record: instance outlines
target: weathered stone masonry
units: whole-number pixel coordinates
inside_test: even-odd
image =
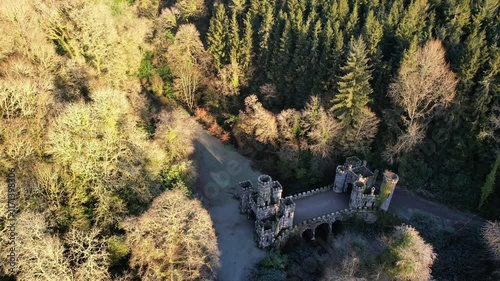
[[[373,172],[366,167],[366,161],[362,161],[356,157],[348,157],[343,165],[339,165],[336,170],[336,176],[333,184],[317,189],[282,198],[283,186],[277,181],[273,181],[269,175],[262,175],[258,177],[256,190],[249,180],[238,183],[241,189],[240,202],[240,212],[255,220],[255,237],[259,247],[264,248],[270,246],[281,247],[292,236],[300,234],[307,230],[312,230],[312,240],[315,235],[315,228],[320,224],[329,223],[329,232],[333,223],[338,220],[344,220],[349,215],[356,213],[365,215],[378,208],[387,211],[395,188],[399,178],[395,173],[389,172],[384,173],[380,188],[376,188],[376,182],[378,171]],[[341,210],[302,222],[294,222],[295,200],[331,190],[338,193],[351,191],[349,209]]]

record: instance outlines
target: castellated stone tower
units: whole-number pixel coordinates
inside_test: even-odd
[[[282,230],[293,227],[293,222],[295,207],[295,203],[291,197],[282,198],[282,194],[283,188],[278,181],[273,181],[269,175],[260,175],[257,180],[257,187],[255,191],[250,181],[245,181],[238,183],[241,189],[240,202],[240,212],[255,220],[255,237],[260,248],[268,247],[273,243],[276,237]]]
[[[380,209],[387,211],[389,207],[395,188],[399,180],[399,176],[398,175],[394,173],[389,171],[385,171],[383,175],[383,178],[381,187],[381,191],[379,197],[381,197],[377,201],[380,205]]]
[[[262,175],[258,177],[258,194],[257,203],[258,207],[262,207],[269,206],[271,203],[271,199],[272,179],[270,176],[266,175]]]
[[[240,213],[247,214],[249,213],[250,209],[250,203],[253,190],[252,188],[252,184],[249,180],[241,182],[240,181],[239,185],[241,189],[240,200],[239,205],[240,209]]]
[[[365,187],[365,183],[362,181],[357,180],[359,181],[354,182],[351,194],[349,205],[350,208],[356,208],[365,207],[362,205],[364,205],[362,201]]]
[[[337,194],[338,193],[344,192],[344,186],[346,181],[347,173],[347,167],[343,165],[339,165],[336,169],[336,175],[334,185],[334,190]]]
[[[282,201],[281,205],[282,204],[281,208],[283,211],[282,228],[288,228],[293,226],[294,213],[295,209],[295,205],[294,201],[290,198],[286,198]]]
[[[347,158],[344,164],[337,166],[333,190],[338,193],[347,192],[351,191],[351,195],[349,204],[350,208],[364,208],[369,209],[378,208],[387,211],[396,185],[398,181],[398,176],[394,173],[386,171],[383,176],[382,184],[379,189],[376,180],[377,182],[378,169],[373,172],[367,167],[367,162],[363,161],[356,157],[352,156]]]

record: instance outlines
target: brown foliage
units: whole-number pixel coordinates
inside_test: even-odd
[[[216,123],[212,123],[208,130],[210,134],[216,136],[220,136],[222,134],[223,130],[221,126]]]
[[[255,94],[245,98],[245,111],[241,111],[239,115],[240,122],[238,124],[236,128],[248,136],[253,136],[258,141],[262,143],[274,143],[278,137],[278,130],[276,116],[264,108]]]
[[[483,236],[493,257],[497,260],[500,261],[500,224],[498,221],[494,222],[492,221],[488,221],[485,225],[483,229]]]

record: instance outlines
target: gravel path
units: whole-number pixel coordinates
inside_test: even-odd
[[[238,153],[231,147],[223,145],[220,141],[210,135],[197,124],[194,159],[198,174],[196,185],[197,191],[201,194],[211,216],[218,239],[218,246],[221,253],[221,264],[217,280],[222,281],[233,281],[246,280],[246,276],[258,261],[267,255],[266,251],[258,249],[254,240],[253,231],[253,222],[239,212],[238,201],[234,197],[238,182],[249,179],[255,182],[260,173],[252,170],[249,160]]]

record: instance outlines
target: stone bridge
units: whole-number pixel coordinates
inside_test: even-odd
[[[374,210],[366,209],[345,209],[303,221],[296,224],[291,228],[282,230],[273,242],[273,247],[280,248],[285,245],[289,238],[301,236],[310,240],[315,240],[320,229],[322,233],[330,234],[338,231],[341,229],[341,222],[353,216],[357,216],[368,221],[374,221],[376,217]]]
[[[374,220],[375,215],[373,211],[377,209],[387,211],[391,198],[399,177],[394,173],[386,171],[380,184],[376,184],[377,171],[373,172],[367,168],[366,161],[362,161],[356,157],[348,157],[344,165],[338,165],[334,183],[317,189],[282,198],[283,187],[278,181],[274,181],[269,175],[260,175],[257,180],[257,184],[255,188],[251,181],[247,180],[239,183],[241,189],[240,202],[240,212],[245,214],[255,222],[255,235],[258,245],[262,248],[270,246],[282,247],[291,236],[302,235],[312,240],[316,238],[317,229],[321,228],[323,233],[330,233],[335,228],[335,224],[354,214],[363,216],[364,220]]]

